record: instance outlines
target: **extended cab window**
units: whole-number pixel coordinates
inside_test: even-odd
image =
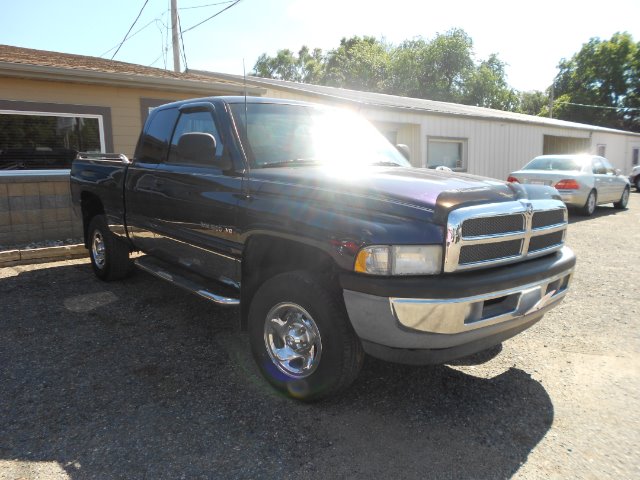
[[[160,163],[165,161],[168,152],[169,142],[179,111],[175,108],[159,110],[152,113],[147,126],[141,138],[139,148],[136,157],[136,162],[147,163]]]
[[[185,112],[181,114],[172,138],[169,156],[168,163],[185,163],[178,153],[177,145],[181,136],[186,133],[209,133],[216,139],[216,156],[221,156],[223,149],[222,142],[214,121],[211,112],[207,111],[192,111],[190,112]],[[207,163],[207,159],[203,159],[202,164]]]

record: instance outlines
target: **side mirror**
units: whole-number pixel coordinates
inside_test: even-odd
[[[191,163],[207,164],[212,162],[215,156],[216,146],[216,139],[210,134],[193,132],[195,133],[186,133],[181,136],[178,142],[177,151],[183,161]]]
[[[615,170],[614,168],[615,175],[620,176],[618,175],[622,175],[622,171],[620,169],[616,168]]]
[[[398,144],[394,147],[405,157],[406,160],[410,161],[411,159],[411,152],[409,147],[405,144]]]
[[[178,154],[183,162],[188,163],[206,166],[216,166],[224,170],[229,170],[232,166],[231,160],[224,156],[220,159],[215,159],[217,143],[214,136],[208,133],[194,132],[183,134],[178,141],[177,150]]]

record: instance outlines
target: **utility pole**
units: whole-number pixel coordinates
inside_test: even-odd
[[[171,13],[172,35],[172,45],[174,68],[174,72],[181,72],[180,59],[179,34],[178,25],[177,0],[171,0]]]
[[[553,82],[550,88],[549,107],[549,118],[553,118],[554,95],[554,85]]]

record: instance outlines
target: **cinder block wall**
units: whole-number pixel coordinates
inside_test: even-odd
[[[82,234],[82,221],[74,214],[71,204],[68,170],[22,172],[20,171],[0,172],[0,249],[28,244],[34,242],[65,240],[71,238],[80,238]]]

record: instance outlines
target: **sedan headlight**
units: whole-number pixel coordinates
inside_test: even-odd
[[[372,246],[361,249],[355,260],[354,271],[376,275],[415,275],[438,274],[442,272],[442,245],[422,245],[412,246]]]

